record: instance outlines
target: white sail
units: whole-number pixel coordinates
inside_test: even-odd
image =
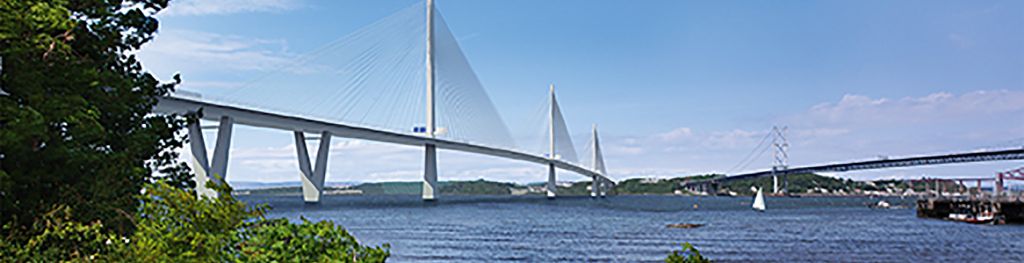
[[[766,209],[765,204],[763,192],[761,188],[759,188],[753,202],[752,208],[755,210],[759,211],[763,211]]]

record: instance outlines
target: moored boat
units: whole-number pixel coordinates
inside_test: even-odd
[[[947,218],[950,220],[955,221],[968,223],[975,224],[990,224],[995,222],[996,218],[995,214],[989,213],[984,213],[977,215],[966,213],[950,213]]]

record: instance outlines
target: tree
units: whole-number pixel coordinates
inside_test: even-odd
[[[183,139],[174,135],[186,123],[182,117],[150,115],[157,97],[169,94],[180,80],[176,75],[174,83],[161,83],[143,69],[133,53],[154,37],[159,24],[153,15],[167,6],[167,0],[5,0],[0,2],[0,55],[3,65],[0,74],[0,86],[10,95],[0,96],[0,225],[6,226],[1,234],[13,236],[18,232],[28,231],[39,216],[60,206],[72,208],[75,222],[101,221],[107,230],[123,233],[131,232],[131,218],[139,204],[136,198],[144,185],[154,179],[154,174],[163,174],[173,184],[184,187],[190,183],[188,170],[172,150],[183,145]]]
[[[388,244],[377,247],[363,246],[345,230],[329,221],[311,222],[303,218],[301,223],[292,223],[285,219],[267,219],[262,216],[267,206],[250,206],[230,196],[231,189],[227,184],[207,184],[218,193],[217,197],[200,197],[194,192],[170,186],[161,181],[148,185],[139,197],[143,201],[133,219],[138,226],[131,235],[120,235],[103,230],[101,221],[85,224],[70,220],[72,210],[60,208],[44,215],[38,227],[45,230],[27,237],[25,242],[10,242],[0,238],[0,259],[16,262],[273,262],[384,262],[390,255]]]
[[[363,247],[344,229],[328,222],[294,224],[284,219],[267,220],[262,216],[265,206],[250,207],[232,197],[230,187],[225,184],[207,184],[221,194],[214,198],[196,196],[187,165],[177,161],[176,150],[185,140],[175,134],[186,125],[186,117],[151,115],[158,97],[168,95],[181,80],[177,75],[173,83],[161,83],[143,69],[132,53],[154,37],[158,23],[152,16],[167,6],[167,0],[52,0],[48,1],[0,0],[0,85],[4,93],[0,95],[0,259],[18,262],[222,262],[227,261],[382,262],[389,256],[388,247]]]

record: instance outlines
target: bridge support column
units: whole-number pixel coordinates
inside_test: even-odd
[[[605,180],[601,180],[599,184],[599,197],[601,198],[605,198],[607,193],[608,184]]]
[[[1001,196],[1002,196],[1004,190],[1003,177],[1004,177],[1003,173],[998,173],[994,184],[994,193],[997,198]]]
[[[212,166],[208,158],[206,147],[201,125],[199,120],[193,123],[188,125],[188,136],[190,143],[190,152],[193,157],[192,168],[196,174],[193,179],[196,184],[196,191],[199,196],[212,197],[216,197],[218,193],[214,190],[206,187],[207,182],[213,180],[214,183],[221,183],[225,182],[228,157],[233,121],[230,117],[225,116],[221,118],[218,128],[218,133],[214,150]]]
[[[780,193],[778,177],[777,175],[773,175],[773,193],[777,194]]]
[[[428,143],[425,147],[425,154],[424,177],[422,192],[422,199],[425,201],[432,201],[436,200],[438,187],[437,189],[437,169],[436,146]]]
[[[300,131],[295,131],[296,150],[298,155],[299,167],[301,175],[300,178],[302,182],[303,198],[306,203],[319,203],[324,188],[326,171],[329,154],[331,135],[328,131],[322,131],[317,152],[315,167],[311,165],[305,138],[304,133]]]
[[[548,178],[546,186],[546,192],[547,198],[552,199],[556,197],[557,186],[556,185],[556,174],[554,162],[550,162],[548,166]]]
[[[216,196],[216,192],[206,187],[206,183],[210,180],[209,175],[210,168],[209,165],[208,156],[200,122],[198,119],[195,122],[188,125],[188,136],[190,147],[190,152],[192,156],[191,168],[195,173],[195,177],[192,179],[195,181],[197,194],[201,196],[214,197]]]
[[[596,176],[592,176],[591,191],[590,195],[592,198],[596,198],[598,195],[598,187],[599,189],[598,182],[599,178]]]
[[[230,116],[222,116],[218,128],[218,133],[214,150],[213,157],[210,169],[213,176],[211,178],[218,183],[224,183],[226,180],[226,172],[230,147],[230,143],[232,134],[233,120]]]

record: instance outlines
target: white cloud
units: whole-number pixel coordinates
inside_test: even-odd
[[[797,138],[813,138],[826,137],[837,136],[849,133],[851,130],[844,128],[812,128],[810,129],[801,129],[790,131],[790,134],[794,135],[796,139]]]
[[[1024,110],[1024,92],[1018,91],[999,90],[995,91],[974,91],[957,96],[944,92],[933,93],[922,97],[906,97],[901,99],[873,98],[861,95],[845,95],[839,102],[818,104],[807,113],[795,117],[790,121],[797,122],[808,122],[812,124],[865,123],[885,124],[898,123],[924,123],[947,122],[969,118],[983,117],[987,115],[1019,111]]]
[[[683,128],[678,128],[668,132],[656,135],[663,141],[674,141],[691,136],[692,134],[692,129],[685,127],[681,127]]]
[[[287,42],[283,40],[264,39],[184,30],[167,30],[161,32],[155,40],[142,49],[139,55],[145,63],[146,68],[158,73],[171,72],[175,69],[187,69],[191,71],[272,71],[277,70],[290,64],[296,56],[287,51]]]
[[[219,15],[239,13],[262,12],[277,12],[295,9],[301,7],[301,3],[296,0],[177,0],[171,2],[167,9],[160,13],[161,16],[183,16],[206,15]]]

